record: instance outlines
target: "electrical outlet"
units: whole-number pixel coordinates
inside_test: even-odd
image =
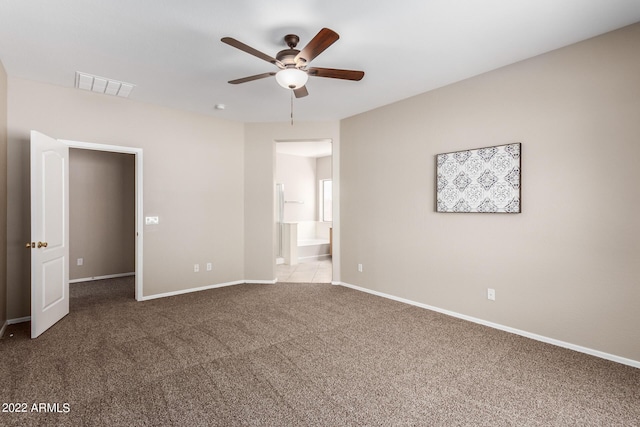
[[[358,272],[363,272],[363,266],[362,264],[358,264]]]
[[[194,267],[194,272],[199,272],[200,269],[199,264],[195,264]]]
[[[495,289],[489,288],[487,290],[487,299],[490,300],[495,301]]]
[[[77,258],[77,266],[82,266],[83,264],[83,258]]]
[[[207,271],[211,271],[212,269],[212,262],[211,264],[210,262],[206,264],[206,269]]]

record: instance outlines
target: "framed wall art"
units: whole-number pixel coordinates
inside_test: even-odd
[[[520,189],[521,171],[521,143],[509,144],[449,153],[439,154],[436,157],[437,164],[436,169],[437,180],[436,203],[437,212],[507,213],[521,213],[521,193]]]

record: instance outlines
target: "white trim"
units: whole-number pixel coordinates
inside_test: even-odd
[[[332,189],[332,201],[333,205],[332,222],[332,245],[331,249],[332,267],[332,281],[340,281],[341,277],[341,233],[340,218],[341,206],[340,202],[341,196],[340,153],[341,152],[340,131],[336,138],[332,140],[332,162],[331,173],[333,182]]]
[[[12,319],[8,319],[6,322],[7,325],[11,325],[21,323],[27,322],[31,321],[31,316],[27,316],[25,317],[18,318]]]
[[[124,277],[135,276],[136,272],[130,272],[128,273],[124,273],[108,275],[98,276],[83,278],[69,280],[69,283],[75,283],[84,282],[95,281],[99,280],[117,278]]]
[[[236,281],[217,284],[200,287],[168,292],[167,293],[157,294],[147,296],[143,296],[139,301],[144,301],[162,298],[180,295],[201,291],[223,287],[237,285],[246,283],[248,282],[242,281]]]
[[[8,325],[8,323],[9,322],[5,321],[2,327],[1,329],[0,327],[0,338],[2,338],[2,336],[3,336],[6,329]]]
[[[140,148],[85,142],[59,139],[59,141],[64,143],[71,148],[87,149],[91,150],[131,154],[135,155],[135,195],[136,199],[135,206],[135,230],[136,234],[135,245],[135,255],[136,259],[135,274],[135,298],[138,302],[144,300],[143,295],[143,267],[144,263],[143,252],[143,174],[143,150]]]
[[[447,310],[395,296],[357,286],[342,282],[337,282],[336,284],[356,290],[426,309],[479,324],[518,335],[557,346],[594,356],[637,368],[640,368],[640,361],[635,360],[622,357],[555,339],[495,323]]]
[[[242,283],[249,284],[275,284],[277,283],[277,279],[273,279],[275,280],[246,280]]]
[[[333,205],[332,220],[333,236],[331,254],[327,254],[332,257],[332,280],[339,281],[341,276],[340,251],[341,234],[340,227],[340,187],[341,183],[340,174],[340,132],[338,128],[338,133],[332,138],[315,138],[289,139],[273,139],[273,154],[275,159],[277,143],[313,141],[329,141],[331,144],[331,178],[333,182],[332,188],[333,196],[332,201]],[[273,178],[275,183],[277,166],[273,166]],[[275,219],[275,208],[274,211],[273,223],[276,224]],[[275,239],[275,230],[272,238]],[[334,284],[339,284],[339,282],[331,282]],[[277,258],[276,259],[276,265],[278,265]]]

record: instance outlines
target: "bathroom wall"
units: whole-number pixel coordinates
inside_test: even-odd
[[[317,197],[316,158],[277,153],[276,156],[276,182],[284,184],[284,194],[285,198],[284,213],[284,222],[313,221],[317,220]]]
[[[316,232],[316,236],[327,239],[331,238],[329,229],[333,226],[333,222],[322,222],[322,216],[319,210],[323,207],[321,202],[322,194],[319,188],[318,181],[323,180],[332,179],[332,156],[327,156],[323,157],[316,158],[316,187],[318,190],[318,220],[320,221],[317,225]]]
[[[327,179],[332,179],[332,167],[331,169],[332,156],[325,156],[316,158],[316,180]]]

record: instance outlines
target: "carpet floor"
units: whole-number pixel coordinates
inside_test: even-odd
[[[37,426],[391,426],[640,426],[640,370],[339,286],[323,284],[281,283],[274,285],[240,285],[136,303],[132,278],[71,284],[70,314],[36,340],[29,339],[29,323],[10,325],[0,343],[0,394],[3,406],[0,425]]]

